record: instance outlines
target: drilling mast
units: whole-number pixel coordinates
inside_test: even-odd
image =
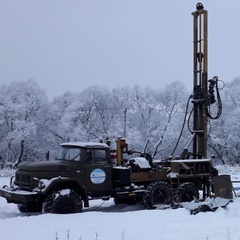
[[[204,8],[202,4],[198,3],[196,7],[198,9],[192,13],[193,17],[193,97],[192,101],[193,105],[193,154],[194,158],[207,158],[207,114],[206,110],[207,106],[208,86],[208,12]]]
[[[207,126],[209,119],[217,119],[221,116],[222,110],[222,104],[219,92],[218,81],[219,81],[217,76],[214,76],[212,79],[208,80],[208,12],[203,7],[202,3],[197,3],[196,8],[198,9],[192,13],[193,17],[193,84],[193,94],[192,98],[193,108],[193,157],[198,159],[199,158],[207,158],[207,139],[208,137]],[[215,104],[215,112],[213,115],[209,106]],[[216,89],[216,94],[214,90],[214,89]]]

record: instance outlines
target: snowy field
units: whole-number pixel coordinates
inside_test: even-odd
[[[233,202],[228,204],[226,208],[219,208],[214,212],[202,212],[192,216],[187,209],[181,208],[177,209],[155,210],[145,210],[139,205],[130,206],[124,205],[115,206],[112,200],[106,202],[100,201],[92,201],[90,208],[84,209],[82,213],[65,215],[49,214],[27,214],[19,213],[16,205],[6,203],[5,199],[0,198],[0,239],[5,240],[100,240],[191,240],[240,240],[240,198],[235,197]],[[231,174],[232,180],[240,180],[240,167],[223,167],[218,167],[220,173]],[[10,172],[4,171],[0,171],[0,185],[9,184],[9,178]],[[236,190],[237,195],[239,190]]]

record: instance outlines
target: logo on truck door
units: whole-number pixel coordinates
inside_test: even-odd
[[[92,183],[96,184],[100,184],[104,182],[106,178],[106,174],[102,169],[96,168],[98,169],[95,169],[91,172],[90,177],[90,178],[92,182]]]

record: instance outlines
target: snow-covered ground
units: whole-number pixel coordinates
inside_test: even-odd
[[[145,210],[139,205],[130,206],[124,205],[115,206],[112,200],[106,202],[100,201],[92,201],[90,208],[84,209],[82,213],[76,214],[59,215],[55,214],[27,214],[19,213],[16,205],[6,203],[5,199],[0,198],[0,240],[7,240],[71,240],[153,240],[184,240],[240,240],[240,198],[235,197],[233,202],[228,204],[226,208],[219,208],[214,212],[202,212],[192,216],[186,208],[158,210]],[[240,180],[240,167],[223,167],[218,167],[220,173],[231,174],[232,180]],[[0,171],[0,186],[9,183],[9,172],[4,171]]]

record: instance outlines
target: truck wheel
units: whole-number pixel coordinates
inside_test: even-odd
[[[82,212],[82,199],[80,195],[73,190],[67,189],[63,189],[55,191],[54,192],[47,196],[43,204],[42,211],[44,213],[57,213],[61,214],[72,213]]]
[[[42,210],[42,205],[38,203],[28,203],[26,204],[18,204],[18,209],[21,213],[32,212],[41,212]]]
[[[199,191],[197,187],[194,183],[188,182],[184,183],[183,182],[180,186],[179,199],[180,202],[190,202],[194,200],[195,199],[199,200]]]
[[[171,193],[170,187],[168,183],[159,181],[160,182],[154,182],[148,185],[148,186],[143,196],[142,201],[143,205],[148,209],[154,209],[156,204],[167,204],[171,203],[172,194]]]

